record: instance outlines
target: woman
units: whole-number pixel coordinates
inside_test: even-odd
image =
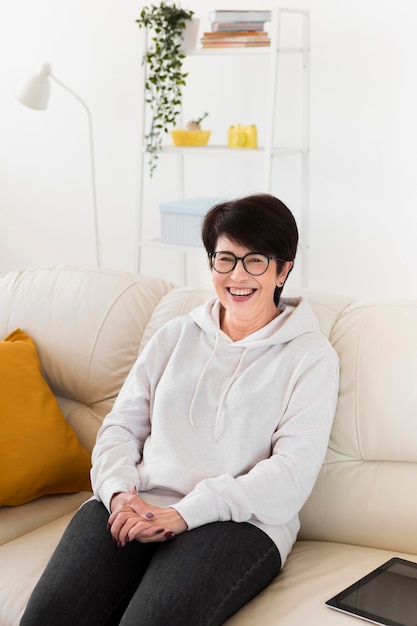
[[[43,626],[118,624],[126,626],[214,626],[222,623],[258,593],[279,573],[295,540],[299,527],[298,513],[312,489],[325,454],[335,408],[338,385],[338,362],[335,352],[321,333],[307,301],[301,298],[284,299],[279,296],[293,265],[298,239],[297,226],[289,209],[277,197],[257,194],[214,206],[204,218],[202,233],[217,297],[187,315],[169,321],[150,341],[137,360],[99,432],[93,454],[92,481],[95,497],[81,508],[71,522],[29,602],[21,624]]]

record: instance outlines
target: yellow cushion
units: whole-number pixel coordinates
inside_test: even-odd
[[[67,493],[91,489],[89,479],[90,455],[79,442],[75,433],[66,421],[56,399],[42,375],[40,363],[35,345],[27,334],[17,329],[0,342],[0,505],[17,506],[47,494]]]

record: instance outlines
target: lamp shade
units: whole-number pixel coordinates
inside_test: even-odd
[[[51,64],[45,63],[37,74],[31,76],[16,89],[16,97],[25,105],[31,108],[39,110],[43,110],[47,108],[50,94],[50,83],[49,76],[51,73]]]

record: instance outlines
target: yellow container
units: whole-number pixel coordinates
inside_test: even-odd
[[[211,131],[203,130],[192,130],[174,129],[170,131],[173,142],[175,146],[194,146],[192,147],[204,146],[207,144],[211,134]]]
[[[228,147],[232,148],[255,149],[257,148],[257,129],[256,125],[252,125],[244,126],[239,124],[235,126],[230,126],[228,132]]]

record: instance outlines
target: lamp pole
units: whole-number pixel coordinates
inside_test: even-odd
[[[101,267],[101,259],[98,220],[98,212],[96,192],[95,165],[93,135],[93,129],[91,113],[88,107],[81,97],[52,74],[52,66],[48,63],[44,63],[39,73],[28,78],[16,91],[16,95],[19,100],[28,107],[40,110],[46,109],[48,104],[50,91],[49,78],[53,79],[57,83],[75,98],[83,107],[87,115],[89,134],[90,157],[92,188],[94,229],[95,239],[95,254],[97,267]]]

